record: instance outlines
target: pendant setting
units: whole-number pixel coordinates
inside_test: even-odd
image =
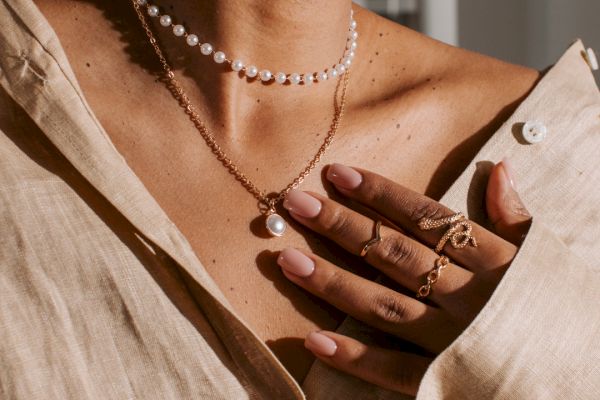
[[[265,221],[265,225],[267,230],[272,236],[281,237],[284,233],[287,227],[287,223],[279,214],[275,213],[270,213],[267,217]]]

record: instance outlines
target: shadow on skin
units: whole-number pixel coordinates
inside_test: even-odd
[[[488,141],[492,136],[511,116],[522,102],[534,89],[543,77],[550,67],[540,72],[539,77],[528,92],[515,101],[506,106],[498,113],[496,117],[485,126],[466,140],[456,145],[438,167],[424,193],[435,200],[439,200],[447,191],[471,162],[478,152]],[[514,131],[519,128],[517,123],[512,129],[512,133],[520,144],[524,144],[520,134]],[[475,195],[470,190],[468,196],[471,197]],[[483,206],[484,203],[477,203]],[[481,177],[476,177],[476,179],[481,179]]]

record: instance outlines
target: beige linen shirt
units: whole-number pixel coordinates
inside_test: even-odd
[[[303,385],[298,385],[273,354],[233,310],[183,236],[116,150],[83,96],[58,39],[44,17],[30,0],[0,0],[0,399],[405,399],[401,395],[384,390],[315,362]],[[466,330],[429,366],[416,399],[600,399],[600,121],[600,96],[579,40],[553,65],[505,124],[488,141],[441,201],[455,210],[466,210],[473,220],[486,223],[480,207],[490,165],[509,153],[514,163],[520,192],[534,220],[523,246],[488,303]],[[542,143],[527,144],[519,131],[524,121],[539,120],[549,131]],[[368,337],[369,328],[348,317],[338,330],[360,338]]]

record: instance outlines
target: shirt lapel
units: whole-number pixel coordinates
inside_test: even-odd
[[[148,239],[170,256],[204,291],[200,304],[210,315],[215,328],[229,348],[234,347],[234,359],[247,358],[251,363],[242,364],[249,375],[262,382],[263,386],[282,398],[304,398],[300,387],[268,348],[237,315],[195,254],[187,240],[154,199],[114,146],[92,111],[84,97],[58,39],[47,21],[31,0],[1,0],[0,5],[0,83],[11,97],[19,104],[72,165]]]

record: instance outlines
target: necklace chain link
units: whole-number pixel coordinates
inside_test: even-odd
[[[339,105],[334,100],[334,116],[328,132],[322,144],[312,159],[294,180],[278,193],[274,194],[268,194],[258,188],[239,168],[229,157],[217,142],[214,136],[205,126],[172,70],[159,46],[158,42],[148,24],[137,0],[132,0],[133,5],[144,30],[160,62],[168,80],[168,86],[174,96],[185,111],[211,150],[227,170],[241,183],[244,188],[256,198],[263,207],[261,211],[266,214],[274,212],[276,204],[286,197],[289,191],[299,186],[320,161],[325,152],[331,144],[339,126],[344,113],[346,98],[346,94],[350,73],[350,68],[343,74],[341,98]],[[335,100],[337,100],[339,81],[335,91]]]

